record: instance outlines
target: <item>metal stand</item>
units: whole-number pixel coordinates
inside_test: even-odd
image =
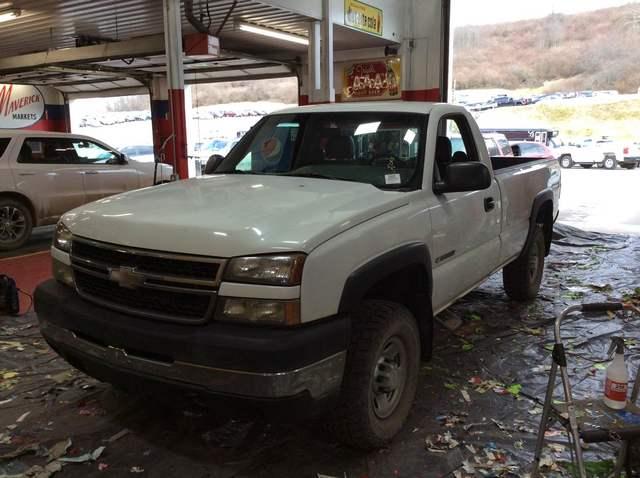
[[[581,440],[585,438],[577,419],[576,408],[577,403],[573,398],[567,367],[566,353],[562,341],[560,327],[563,320],[570,314],[576,312],[601,312],[623,310],[631,310],[640,316],[640,310],[632,305],[620,303],[595,303],[569,306],[556,318],[554,330],[555,340],[552,356],[552,363],[539,431],[537,439],[533,466],[531,472],[531,478],[537,478],[539,474],[539,466],[545,439],[545,432],[553,422],[558,421],[564,426],[567,432],[571,451],[576,463],[579,478],[587,478],[582,451]],[[617,460],[615,470],[612,476],[618,478],[627,461],[629,445],[628,439],[624,439]],[[611,441],[615,435],[619,436],[622,430],[604,429],[604,433],[590,430],[589,442],[606,441]],[[560,372],[564,394],[564,404],[561,408],[553,405],[553,393],[555,388],[558,368]],[[635,405],[640,389],[640,374],[637,372],[630,403]],[[581,400],[580,406],[587,406],[591,404]]]

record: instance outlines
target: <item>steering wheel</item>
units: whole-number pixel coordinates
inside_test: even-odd
[[[389,153],[384,153],[386,154],[375,156],[373,158],[370,164],[374,166],[377,165],[382,165],[387,164],[391,161],[399,161],[400,159],[399,157],[393,154]]]

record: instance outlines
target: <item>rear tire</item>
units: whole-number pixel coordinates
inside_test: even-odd
[[[603,162],[603,166],[605,169],[612,170],[616,168],[617,162],[615,158],[616,157],[613,157],[609,156],[605,158]]]
[[[560,164],[562,168],[572,168],[574,165],[572,158],[570,155],[562,155],[560,158]]]
[[[527,248],[520,257],[513,262],[507,265],[503,270],[503,282],[504,288],[507,294],[511,299],[519,301],[525,301],[534,299],[537,295],[539,291],[544,268],[545,246],[545,242],[542,225],[538,224],[535,228],[532,239]]]
[[[31,212],[27,206],[21,201],[11,198],[0,198],[0,251],[8,251],[16,249],[23,246],[30,237],[33,225],[33,220]]]
[[[409,310],[400,304],[381,300],[366,300],[353,316],[352,331],[338,407],[329,417],[329,427],[338,440],[352,447],[367,450],[381,447],[390,442],[403,426],[408,416],[416,393],[420,358],[420,333],[415,319]]]

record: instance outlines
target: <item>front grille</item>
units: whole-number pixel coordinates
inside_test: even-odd
[[[163,320],[187,323],[201,323],[207,320],[215,307],[215,300],[224,262],[223,260],[130,248],[78,238],[74,238],[72,247],[71,260],[77,289],[81,296],[105,306],[131,314]]]
[[[94,244],[80,241],[73,241],[73,255],[85,259],[108,265],[112,265],[132,267],[144,272],[176,276],[183,276],[195,279],[212,281],[216,279],[220,265],[220,262],[198,262],[194,260],[184,260],[167,257],[161,257],[145,251],[136,252],[115,248],[98,247]]]
[[[165,290],[142,288],[133,290],[121,287],[116,282],[76,270],[75,275],[76,284],[81,291],[89,296],[115,305],[119,308],[123,307],[130,310],[143,311],[156,315],[171,318],[180,317],[184,319],[199,320],[206,316],[211,302],[211,294],[203,294],[199,295],[181,292],[170,292]]]

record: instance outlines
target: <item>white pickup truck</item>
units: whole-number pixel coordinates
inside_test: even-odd
[[[157,383],[204,392],[238,401],[300,405],[308,413],[323,413],[341,440],[366,449],[386,444],[401,429],[416,393],[420,359],[430,357],[433,340],[433,317],[502,268],[506,293],[515,300],[534,300],[539,289],[560,195],[560,169],[557,161],[526,158],[490,158],[475,120],[463,107],[417,102],[379,102],[301,107],[270,114],[257,123],[226,156],[209,159],[211,175],[106,198],[66,213],[58,224],[52,249],[54,278],[37,287],[34,306],[46,341],[74,366],[106,382],[151,390]],[[463,138],[453,153],[450,136]]]
[[[63,213],[76,207],[110,195],[152,185],[154,181],[154,162],[140,162],[93,138],[81,135],[23,130],[0,130],[0,251],[20,248],[29,238],[33,227],[56,223]],[[173,167],[167,164],[158,164],[155,179],[157,183],[169,181],[173,173]]]
[[[571,168],[575,165],[579,165],[583,168],[589,169],[595,166],[599,168],[610,169],[616,169],[618,164],[624,164],[623,159],[623,147],[610,140],[603,139],[594,141],[590,140],[574,146],[563,145],[558,145],[553,148],[554,154],[563,168]]]

